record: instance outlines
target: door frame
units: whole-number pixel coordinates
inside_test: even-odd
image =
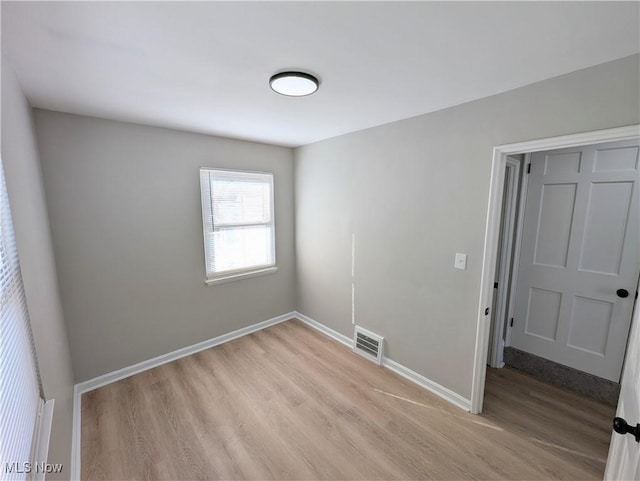
[[[516,290],[519,268],[519,260],[521,255],[522,239],[522,234],[524,226],[524,217],[529,181],[529,177],[523,170],[530,164],[531,156],[531,152],[526,152],[522,164],[522,178],[519,186],[518,199],[518,208],[516,222],[514,229],[513,262],[511,273],[511,289],[509,293],[509,300],[510,306],[509,313],[509,317],[513,317]],[[512,327],[508,327],[505,338],[505,346],[511,346]]]
[[[495,315],[493,319],[493,333],[491,341],[490,357],[489,364],[495,368],[502,368],[504,364],[503,357],[504,347],[509,345],[510,329],[507,325],[507,334],[502,342],[502,334],[505,330],[505,321],[512,316],[514,291],[514,270],[511,265],[514,251],[517,252],[516,243],[519,238],[519,231],[517,227],[519,220],[516,214],[520,192],[520,176],[521,166],[526,165],[528,159],[526,155],[524,160],[517,160],[507,157],[505,167],[506,184],[503,194],[507,196],[503,204],[500,223],[501,234],[499,233],[500,272],[497,279],[498,285],[496,299],[497,304],[494,310]]]
[[[508,155],[523,154],[534,152],[640,138],[640,124],[623,127],[568,135],[495,146],[493,152],[485,233],[479,299],[471,396],[471,412],[475,414],[481,413],[483,404],[488,353],[490,338],[491,318],[490,313],[492,305],[500,225],[502,211],[505,169]]]

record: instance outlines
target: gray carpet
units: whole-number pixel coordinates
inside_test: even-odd
[[[504,363],[513,368],[524,372],[535,378],[556,386],[570,390],[613,406],[617,405],[620,388],[619,384],[551,361],[511,347],[504,347]]]

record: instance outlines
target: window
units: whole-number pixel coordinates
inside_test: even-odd
[[[3,168],[0,160],[0,474],[0,478],[8,480],[27,479],[24,463],[32,462],[35,458],[36,425],[41,407],[41,390],[37,364],[18,258]]]
[[[207,285],[276,271],[275,244],[273,174],[265,173],[201,168],[200,173],[206,271]]]

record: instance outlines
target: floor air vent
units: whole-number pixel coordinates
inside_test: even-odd
[[[380,365],[382,361],[382,351],[384,338],[357,326],[355,327],[354,348],[355,352]]]

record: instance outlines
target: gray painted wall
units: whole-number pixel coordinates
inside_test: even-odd
[[[351,233],[356,235],[355,299],[356,323],[386,337],[387,356],[465,397],[470,398],[477,313],[492,150],[496,145],[640,123],[639,59],[637,55],[531,85],[522,88],[441,111],[338,137],[296,149],[296,250],[298,311],[346,335],[351,336]],[[467,271],[453,269],[455,252],[468,253]]]
[[[10,65],[3,55],[1,68],[2,74],[2,90],[1,94],[2,110],[1,149],[16,238],[28,308],[45,396],[49,399],[55,399],[55,405],[48,461],[52,463],[62,463],[64,467],[63,473],[47,475],[47,479],[69,479],[70,471],[73,406],[73,374],[66,331],[58,289],[50,231],[39,160],[30,107]]]
[[[78,382],[295,310],[295,285],[293,215],[293,151],[285,148],[35,109],[35,120],[61,294],[76,378]],[[279,270],[273,274],[206,287],[205,278],[199,176],[200,165],[274,172],[277,263]]]

